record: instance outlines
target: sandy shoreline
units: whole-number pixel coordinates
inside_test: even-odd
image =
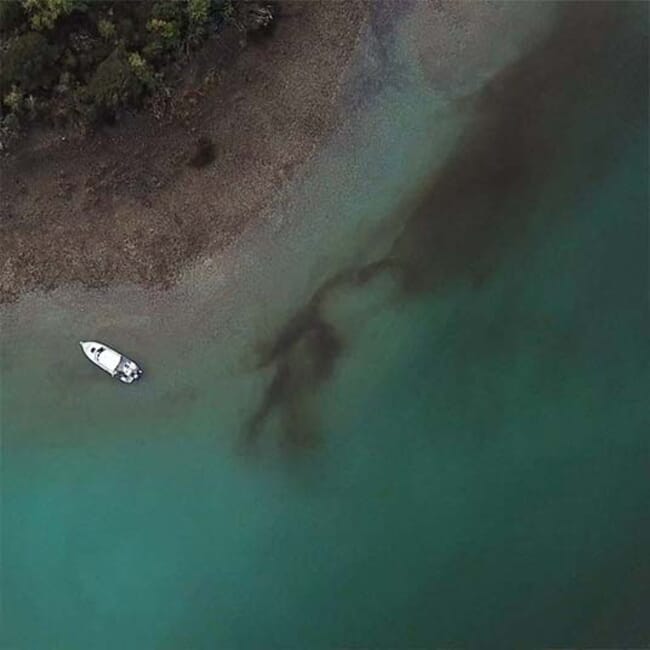
[[[1,195],[0,212],[4,258],[0,275],[0,302],[10,302],[26,291],[55,288],[72,282],[95,288],[119,282],[168,287],[182,269],[205,254],[216,252],[239,236],[277,195],[299,165],[305,162],[338,121],[340,85],[353,56],[369,8],[363,1],[335,5],[325,2],[286,2],[275,33],[267,40],[251,43],[242,50],[237,33],[226,33],[198,56],[184,76],[183,88],[187,100],[171,119],[158,121],[150,114],[141,114],[83,140],[38,142],[35,137],[0,162]],[[215,161],[199,170],[188,164],[199,138],[208,138],[215,144]],[[205,90],[194,91],[212,68],[218,73]],[[217,58],[225,62],[215,68],[208,62]]]
[[[341,2],[286,0],[272,37],[242,46],[240,33],[233,29],[202,50],[184,73],[177,102],[159,120],[150,112],[132,116],[85,139],[35,135],[12,154],[0,159],[0,227],[4,254],[0,270],[0,304],[11,302],[24,294],[75,285],[94,289],[125,284],[165,289],[173,285],[185,270],[240,240],[241,234],[282,203],[286,188],[335,134],[347,128],[352,114],[366,114],[390,84],[403,102],[408,75],[446,102],[473,95],[484,82],[544,32],[554,8],[540,3],[529,9],[507,3],[479,4],[470,2],[424,3],[386,0]],[[213,143],[215,160],[199,169],[190,165],[199,140],[207,138]],[[507,29],[510,36],[496,42],[488,37]],[[368,147],[350,132],[349,142],[360,149]]]

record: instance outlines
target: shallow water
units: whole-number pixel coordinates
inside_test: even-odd
[[[511,646],[633,646],[650,640],[644,609],[650,595],[648,446],[647,174],[647,5],[576,5],[513,59],[504,56],[493,85],[463,103],[428,80],[426,63],[414,63],[413,19],[406,15],[391,41],[388,73],[367,105],[354,99],[355,87],[368,87],[352,74],[349,97],[356,111],[294,184],[263,226],[236,249],[195,268],[174,291],[152,295],[128,286],[107,293],[68,291],[29,297],[3,313],[2,496],[3,647],[23,649]],[[76,340],[92,336],[112,342],[143,361],[148,380],[130,390],[107,380],[77,357]]]

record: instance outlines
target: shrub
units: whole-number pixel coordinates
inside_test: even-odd
[[[188,0],[188,12],[190,24],[193,30],[201,27],[208,21],[210,8],[210,0]]]
[[[120,107],[130,103],[138,104],[145,89],[144,84],[132,68],[127,57],[121,48],[117,48],[109,57],[99,64],[88,84],[87,90],[89,98],[101,114],[113,116]]]
[[[130,67],[134,74],[140,81],[142,83],[146,90],[152,90],[155,84],[154,72],[152,68],[142,56],[136,52],[128,54],[128,62]]]
[[[106,40],[110,40],[114,38],[116,34],[116,29],[114,24],[109,20],[103,19],[99,19],[97,26],[98,31],[101,37]]]
[[[171,43],[179,39],[179,31],[176,24],[173,22],[157,18],[152,18],[147,25],[148,30],[158,37],[162,39],[163,41]]]
[[[238,22],[244,30],[252,32],[269,32],[274,26],[275,7],[273,3],[261,0],[252,0],[249,2],[242,3],[237,14],[236,22]]]
[[[3,98],[3,102],[6,107],[13,113],[17,115],[21,113],[24,107],[23,102],[23,93],[19,91],[15,84],[11,89]]]

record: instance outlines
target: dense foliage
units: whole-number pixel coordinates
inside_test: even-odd
[[[265,25],[272,17],[271,9],[263,2],[246,3],[241,0],[155,0],[114,1],[102,0],[0,0],[0,32],[2,39],[0,54],[0,130],[4,136],[35,120],[57,125],[68,124],[86,124],[115,117],[121,108],[138,106],[164,79],[170,63],[183,57],[229,20],[246,30]]]

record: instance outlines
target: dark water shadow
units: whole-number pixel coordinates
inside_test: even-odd
[[[332,376],[339,358],[347,351],[342,334],[323,316],[323,305],[331,293],[343,287],[359,289],[381,274],[392,273],[404,298],[436,292],[463,282],[479,288],[488,281],[507,254],[523,240],[536,204],[568,154],[566,147],[579,110],[591,102],[616,104],[616,119],[644,122],[647,112],[647,37],[637,30],[634,38],[628,38],[628,25],[634,18],[628,6],[612,3],[568,3],[562,6],[550,37],[492,79],[470,102],[473,120],[443,168],[434,176],[406,217],[402,230],[385,258],[335,274],[318,288],[310,300],[284,325],[271,343],[263,344],[258,367],[273,374],[263,398],[251,416],[242,438],[244,448],[254,448],[266,429],[271,414],[278,413],[283,428],[282,446],[299,451],[323,443],[318,423],[316,399],[319,389]],[[604,173],[610,164],[611,145],[617,134],[606,128],[583,146],[584,168],[574,182],[593,182],[594,174]]]

